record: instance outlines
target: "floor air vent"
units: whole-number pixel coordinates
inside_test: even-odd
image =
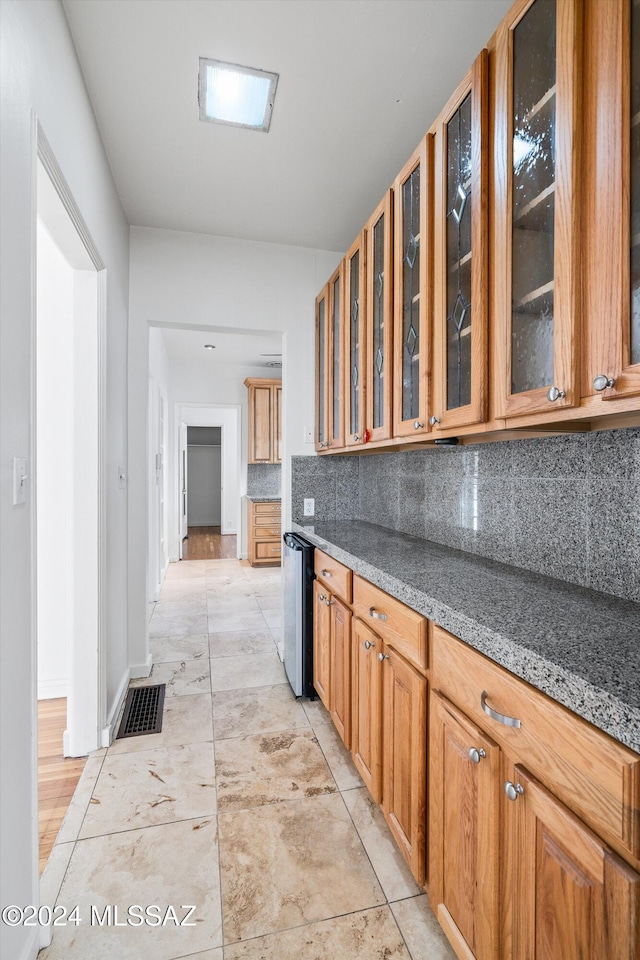
[[[162,718],[166,684],[158,685],[137,687],[129,690],[125,703],[124,712],[116,739],[162,732]]]

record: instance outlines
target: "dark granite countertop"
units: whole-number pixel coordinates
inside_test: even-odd
[[[359,521],[318,522],[311,526],[294,523],[292,528],[361,576],[419,612],[621,742],[640,753],[640,604],[617,598],[368,523]]]
[[[281,495],[260,495],[246,494],[246,499],[252,502],[281,502]]]

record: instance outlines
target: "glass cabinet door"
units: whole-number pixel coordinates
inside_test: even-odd
[[[578,138],[581,36],[579,18],[582,5],[578,0],[520,0],[499,28],[496,47],[495,214],[496,316],[503,329],[504,362],[499,363],[506,375],[501,406],[506,417],[545,412],[579,403],[577,324],[580,315],[578,294],[579,202],[580,163]]]
[[[344,394],[343,375],[345,359],[344,342],[344,260],[329,280],[329,340],[327,365],[328,371],[328,391],[327,410],[328,434],[327,441],[329,450],[344,447]]]
[[[434,157],[434,368],[431,426],[439,431],[485,421],[487,411],[487,52],[483,51],[435,124]]]
[[[366,411],[365,424],[369,440],[374,441],[389,439],[392,435],[393,333],[392,329],[393,307],[393,270],[392,215],[393,193],[390,189],[372,215],[366,227],[367,243],[367,317],[366,398]]]
[[[584,274],[585,308],[588,331],[583,394],[600,408],[602,402],[640,395],[640,5],[637,0],[586,0],[585,9],[585,267]]]
[[[351,247],[345,258],[345,430],[346,446],[360,445],[364,441],[365,395],[366,348],[365,338],[366,330],[366,231],[363,231]]]
[[[328,345],[328,336],[329,330],[328,313],[329,288],[327,284],[316,299],[316,421],[315,446],[317,451],[326,450],[328,437],[328,358],[329,354]]]
[[[429,258],[428,211],[431,181],[432,138],[427,136],[401,171],[394,184],[394,378],[394,436],[411,436],[427,431],[427,399],[429,356],[428,315],[428,270]]]

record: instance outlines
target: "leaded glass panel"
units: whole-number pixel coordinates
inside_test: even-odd
[[[402,310],[403,314],[402,383],[402,420],[408,420],[419,416],[420,350],[419,334],[420,328],[420,169],[419,165],[404,183],[402,189],[403,252],[402,276],[403,298]]]
[[[513,204],[512,259],[512,394],[548,386],[554,380],[554,211],[555,173],[556,0],[536,0],[513,31]]]
[[[631,128],[630,149],[631,171],[631,327],[630,335],[630,360],[632,364],[640,364],[640,8],[637,3],[631,3]]]
[[[447,216],[446,231],[447,253],[447,409],[454,409],[471,403],[471,324],[472,320],[471,301],[471,216],[472,206],[471,183],[471,95],[469,93],[447,125]]]
[[[324,443],[326,439],[325,430],[325,399],[324,392],[325,388],[326,366],[326,329],[325,306],[325,299],[323,298],[318,305],[318,337],[319,341],[318,348],[319,352],[318,373],[319,382],[318,383],[318,443]]]
[[[332,319],[333,349],[332,405],[333,411],[333,440],[339,439],[342,429],[340,412],[341,376],[341,332],[342,328],[341,305],[341,290],[340,277],[337,277],[333,285],[333,315]]]
[[[360,393],[359,388],[360,372],[359,368],[360,358],[360,345],[359,340],[360,320],[359,316],[360,308],[359,269],[359,250],[350,259],[349,307],[350,341],[350,434],[357,434],[359,421],[359,401]]]
[[[383,213],[374,226],[373,233],[373,338],[372,350],[373,366],[372,372],[373,384],[373,420],[372,424],[374,429],[383,426],[384,408],[385,361],[384,350],[384,328],[385,324],[384,307],[384,289],[385,279],[384,272],[385,218]]]

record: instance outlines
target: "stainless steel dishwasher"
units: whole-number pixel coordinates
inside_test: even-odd
[[[284,647],[284,666],[289,681],[295,695],[314,699],[316,695],[313,685],[313,616],[314,547],[296,533],[285,533],[283,537],[284,543],[284,627],[283,631]]]

